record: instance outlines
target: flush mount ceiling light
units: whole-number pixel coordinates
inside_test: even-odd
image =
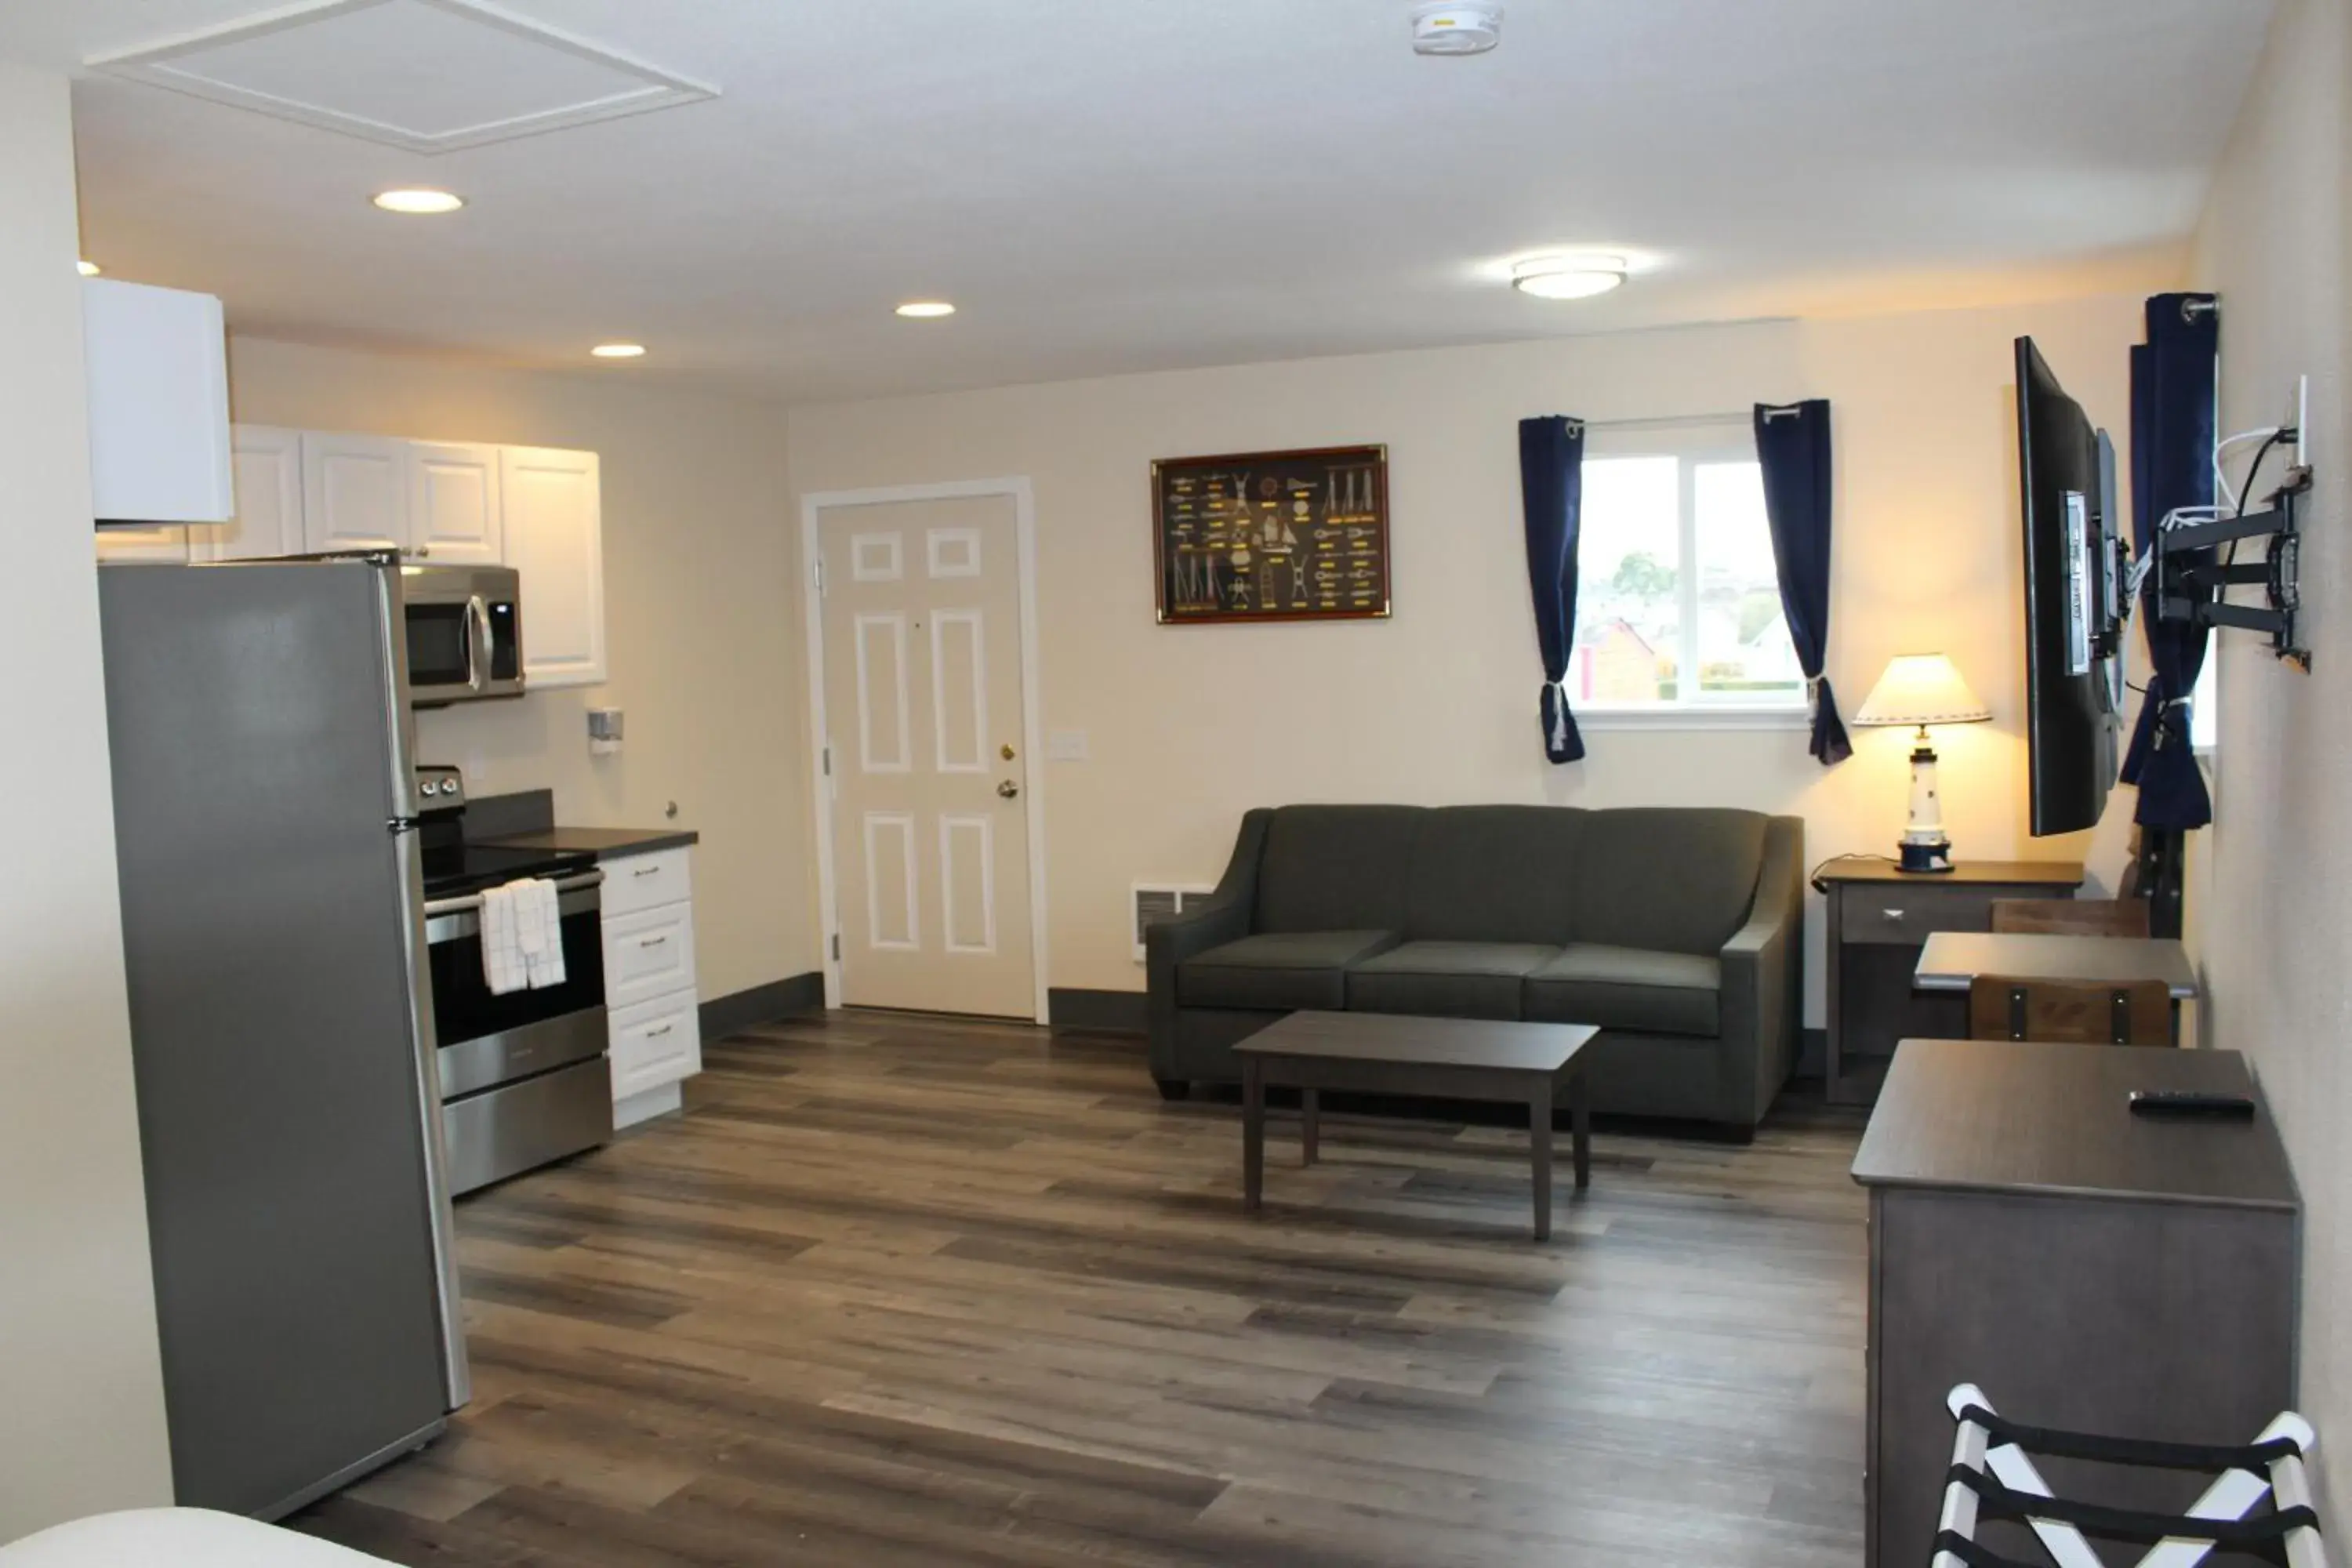
[[[916,300],[900,304],[896,309],[896,314],[903,318],[917,319],[936,319],[948,317],[956,313],[956,308],[952,303],[942,300]]]
[[[646,346],[640,343],[617,342],[597,344],[589,351],[593,357],[608,360],[625,360],[644,357],[647,352]]]
[[[1433,56],[1466,56],[1485,53],[1496,47],[1504,13],[1500,5],[1472,3],[1444,3],[1417,5],[1412,13],[1413,47],[1418,54]]]
[[[387,189],[373,197],[373,205],[384,211],[409,216],[431,216],[456,212],[466,205],[463,198],[448,191],[422,187]]]
[[[1567,255],[1535,258],[1517,264],[1512,270],[1512,285],[1523,293],[1547,300],[1574,300],[1589,298],[1611,291],[1624,283],[1627,265],[1622,256]]]
[[[97,264],[86,259],[78,260],[78,268],[79,275],[85,278],[98,277],[101,274],[102,268]]]

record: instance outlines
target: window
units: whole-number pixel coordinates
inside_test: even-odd
[[[1584,463],[1577,628],[1566,680],[1570,701],[1578,712],[1692,716],[1802,710],[1805,683],[1781,609],[1759,462],[1728,434],[1694,448],[1587,456]]]

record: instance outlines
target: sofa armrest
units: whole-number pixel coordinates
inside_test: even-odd
[[[1245,813],[1230,861],[1213,891],[1178,916],[1154,923],[1146,932],[1146,959],[1150,1019],[1155,1065],[1171,1045],[1176,1009],[1176,971],[1184,959],[1249,935],[1255,901],[1259,863],[1272,811],[1260,807]]]
[[[1774,817],[1769,821],[1759,875],[1748,921],[1728,939],[1720,952],[1723,1037],[1738,1106],[1759,1121],[1793,1069],[1801,1033],[1804,868],[1803,824],[1798,817]]]

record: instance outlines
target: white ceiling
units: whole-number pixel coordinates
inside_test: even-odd
[[[2258,53],[2272,0],[1512,0],[1501,50],[1470,60],[1412,56],[1402,0],[502,0],[509,9],[722,90],[719,100],[433,157],[128,82],[89,75],[75,87],[87,251],[117,276],[220,292],[239,331],[572,368],[593,341],[641,338],[656,357],[608,374],[681,375],[798,401],[1790,313],[1974,301],[2145,278],[2187,235]],[[0,53],[59,67],[253,15],[257,0],[0,0]],[[1494,265],[1530,250],[1569,245],[1625,249],[1652,265],[1615,296],[1570,305],[1525,300],[1494,279]],[[453,219],[393,219],[365,204],[378,187],[445,184],[472,201]],[[952,298],[962,312],[946,323],[899,321],[890,306],[919,295]]]

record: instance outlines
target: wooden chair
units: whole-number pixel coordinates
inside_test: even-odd
[[[2161,980],[2113,984],[2024,980],[1982,974],[1973,980],[1969,994],[1970,1037],[1979,1039],[2150,1046],[2175,1045],[2171,995]]]
[[[2005,934],[2057,934],[2147,938],[2150,933],[2149,904],[2144,900],[2128,899],[2113,900],[1995,900],[1990,906],[1991,931]]]

